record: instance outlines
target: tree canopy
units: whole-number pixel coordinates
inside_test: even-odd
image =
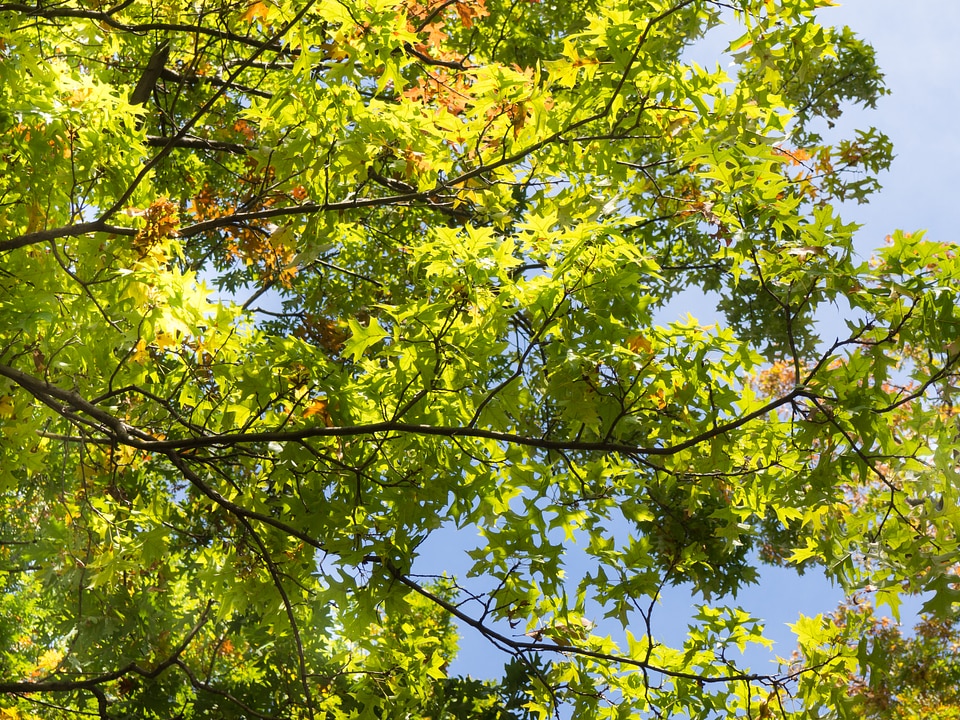
[[[735,605],[764,562],[824,573],[850,593],[867,590],[895,608],[902,593],[926,592],[928,612],[945,616],[956,603],[958,438],[954,407],[960,270],[953,246],[899,231],[868,261],[853,252],[854,225],[843,221],[834,205],[867,199],[893,155],[887,137],[873,128],[834,138],[840,112],[874,104],[885,91],[871,48],[848,29],[827,26],[829,0],[314,0],[58,2],[0,2],[0,677],[3,718],[203,718],[850,717],[864,706],[846,680],[862,668],[882,674],[892,657],[850,641],[857,625],[826,617],[798,618],[799,655],[773,672],[748,668],[736,650],[768,643],[761,621]],[[482,635],[501,679],[480,681],[451,674],[459,632]],[[682,644],[667,644],[661,596],[671,585],[687,588],[700,606]],[[686,291],[717,310],[711,324],[665,316]],[[691,47],[722,36],[725,67],[692,63]],[[436,531],[467,537],[441,561],[420,556]]]

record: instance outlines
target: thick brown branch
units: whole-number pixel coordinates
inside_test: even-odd
[[[68,419],[75,419],[78,413],[83,413],[102,426],[104,431],[121,441],[127,438],[130,429],[122,422],[109,413],[98,408],[77,393],[63,389],[6,365],[0,365],[0,376],[4,376],[21,386],[36,398]]]
[[[242,145],[234,143],[212,140],[190,136],[181,137],[147,136],[146,145],[152,147],[162,147],[171,146],[177,148],[210,150],[242,155],[247,153],[248,149]]]
[[[0,365],[0,376],[8,377],[43,402],[58,410],[58,400],[69,405],[71,410],[88,414],[102,424],[104,432],[113,432],[117,442],[143,450],[168,454],[177,465],[176,453],[187,449],[255,443],[300,441],[318,437],[354,437],[396,433],[453,438],[489,439],[509,445],[516,445],[550,451],[572,451],[618,453],[629,456],[670,456],[691,448],[735,430],[801,397],[816,398],[807,388],[801,386],[749,413],[723,424],[719,424],[682,442],[661,447],[602,441],[587,441],[538,437],[465,426],[438,426],[388,421],[355,426],[313,427],[296,430],[269,430],[258,432],[241,432],[176,439],[154,440],[149,434],[126,425],[73,392],[66,391],[5,365]],[[268,520],[257,515],[236,506],[249,517]],[[71,420],[72,413],[60,408],[61,414]]]
[[[327,203],[307,203],[302,205],[272,208],[265,210],[233,214],[201,222],[180,229],[180,237],[190,237],[219,228],[243,226],[251,222],[289,216],[314,214],[320,212],[341,211],[367,207],[387,206],[407,203],[426,198],[426,193],[406,193],[382,198],[363,198]]]
[[[218,87],[225,87],[242,94],[269,99],[273,97],[273,93],[261,90],[236,83],[230,83],[215,76],[189,76],[181,74],[168,68],[164,68],[160,77],[164,80],[183,85],[189,85],[199,83],[209,84]],[[258,65],[257,63],[253,63],[245,67],[252,67]]]
[[[24,234],[4,241],[0,241],[0,253],[31,245],[69,237],[76,237],[94,233],[106,233],[121,235],[133,236],[137,233],[136,229],[112,226],[101,220],[91,222],[79,223],[57,228],[47,229]]]

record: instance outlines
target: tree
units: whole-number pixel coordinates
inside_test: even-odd
[[[904,634],[902,626],[888,617],[877,617],[873,606],[864,595],[856,595],[828,618],[837,633],[845,637],[850,652],[856,654],[858,662],[856,669],[847,676],[837,679],[851,696],[855,716],[871,720],[910,720],[933,717],[947,719],[960,717],[960,695],[957,690],[960,671],[957,655],[958,643],[958,618],[921,614],[911,634]]]
[[[801,618],[796,627],[805,660],[771,675],[755,674],[727,652],[765,640],[761,623],[731,603],[764,561],[819,568],[852,592],[869,584],[891,604],[903,592],[932,592],[931,610],[949,612],[956,598],[955,418],[957,261],[951,246],[898,232],[871,263],[857,261],[835,200],[865,200],[892,156],[886,137],[872,129],[832,143],[822,138],[845,105],[873,105],[884,89],[870,48],[849,31],[818,25],[816,0],[648,0],[566,3],[448,0],[72,4],[0,2],[0,254],[0,564],[0,692],[6,717],[525,717],[567,712],[577,717],[762,717],[851,712],[844,683],[859,657],[829,618]],[[480,633],[508,664],[499,683],[449,677],[459,631]],[[681,648],[663,644],[659,597],[671,585],[685,585],[703,604]],[[423,567],[419,550],[439,528],[482,534],[481,544],[446,567]],[[663,323],[657,314],[678,291],[692,287],[717,303],[719,323]],[[686,62],[687,47],[732,27],[730,72]],[[837,309],[848,319],[837,340],[820,333],[819,317]],[[568,562],[575,547],[589,569]]]

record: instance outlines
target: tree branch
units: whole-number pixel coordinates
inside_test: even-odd
[[[213,603],[212,599],[207,603],[198,620],[170,656],[153,668],[149,670],[136,663],[131,663],[118,670],[79,680],[52,680],[30,681],[0,682],[0,694],[51,692],[66,692],[78,690],[93,690],[99,686],[133,673],[149,679],[156,678],[170,667],[176,664],[179,658],[206,623]]]
[[[118,442],[142,450],[167,454],[173,459],[178,451],[208,447],[255,443],[295,441],[321,437],[353,437],[395,433],[453,438],[489,439],[507,444],[541,449],[609,453],[619,453],[630,456],[671,456],[737,429],[801,397],[817,398],[805,386],[799,386],[755,410],[729,422],[717,425],[682,442],[662,447],[603,441],[558,440],[465,426],[442,426],[386,421],[354,426],[313,427],[296,430],[273,430],[227,433],[188,438],[156,440],[150,434],[127,425],[111,415],[95,407],[76,393],[66,391],[5,365],[0,365],[0,375],[9,378],[68,419],[76,417],[73,411],[83,411],[100,422],[103,432],[109,434]],[[71,407],[67,410],[55,400],[61,400]]]
[[[152,22],[128,24],[118,20],[113,16],[120,8],[114,8],[106,12],[59,6],[54,8],[18,3],[1,3],[0,12],[16,12],[31,18],[54,19],[86,19],[104,24],[116,30],[137,34],[143,34],[153,31],[176,33],[192,33],[209,36],[218,39],[227,40],[258,49],[263,45],[262,41],[227,31],[203,26],[178,23]],[[272,38],[264,48],[279,53],[289,52],[278,42],[278,38]]]
[[[655,665],[645,660],[595,651],[574,645],[533,641],[523,641],[504,635],[462,611],[459,607],[432,593],[421,585],[399,571],[387,561],[382,561],[382,565],[394,579],[439,606],[465,624],[480,632],[485,638],[518,654],[530,652],[546,652],[580,656],[634,667],[673,678],[692,680],[700,683],[711,684],[741,681],[776,681],[776,676],[745,673],[736,673],[725,676],[678,671]]]

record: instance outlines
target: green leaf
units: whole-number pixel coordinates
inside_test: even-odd
[[[354,361],[359,361],[363,355],[368,349],[388,336],[387,332],[381,326],[376,318],[371,318],[366,326],[362,326],[355,319],[349,318],[348,323],[351,332],[351,336],[344,345],[344,352],[352,357]]]

